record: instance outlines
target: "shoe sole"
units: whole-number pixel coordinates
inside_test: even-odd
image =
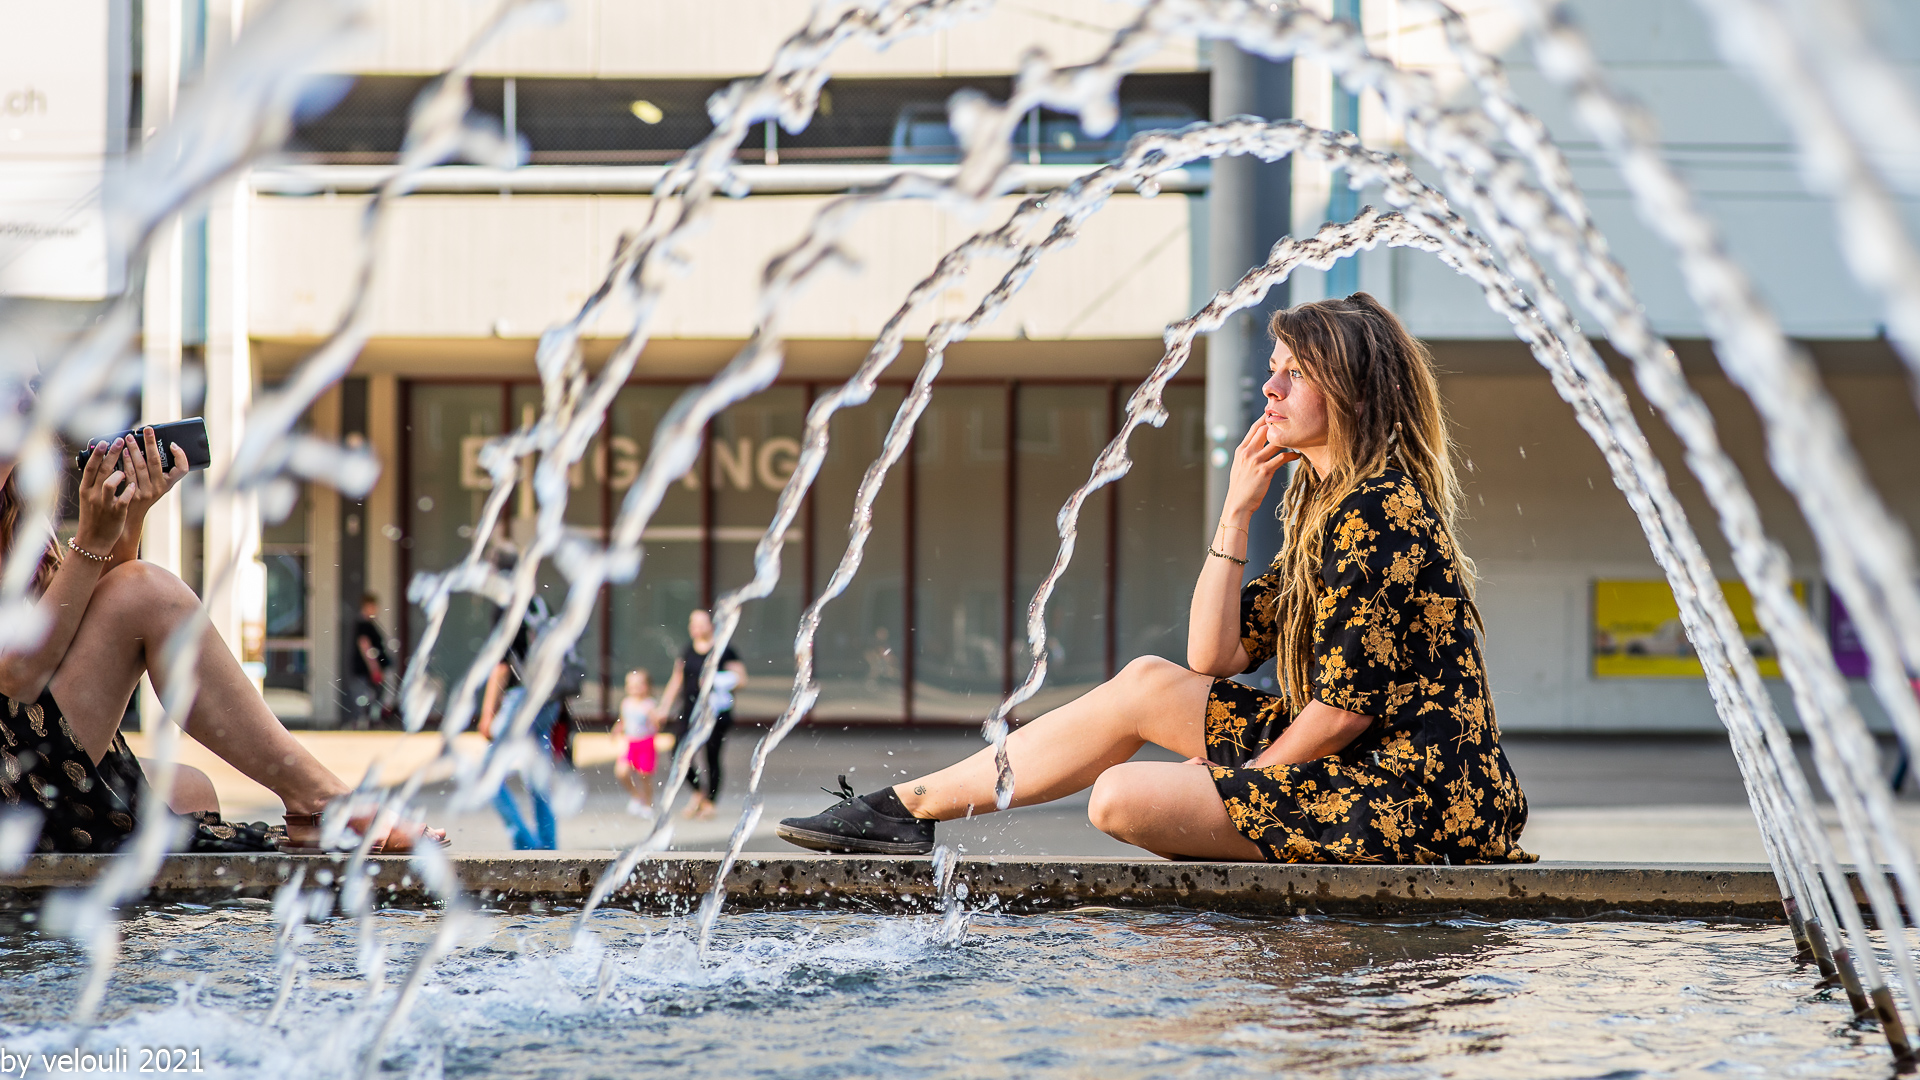
[[[929,844],[903,843],[852,839],[832,834],[790,827],[783,824],[776,827],[776,836],[803,848],[829,853],[856,854],[916,855],[930,854],[933,846]]]

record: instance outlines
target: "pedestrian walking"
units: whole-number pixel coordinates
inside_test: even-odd
[[[557,846],[557,824],[547,786],[554,766],[552,734],[561,714],[561,696],[556,693],[540,706],[527,733],[538,751],[537,763],[526,769],[512,768],[495,793],[494,805],[507,828],[515,850],[554,850]],[[479,734],[496,742],[507,734],[506,724],[516,715],[525,694],[523,676],[532,636],[530,626],[547,619],[544,601],[534,597],[505,659],[492,671],[483,694],[479,725]],[[525,788],[533,820],[531,828],[522,812],[510,782],[517,775]]]
[[[653,697],[650,676],[645,670],[638,669],[628,672],[625,681],[625,693],[620,706],[620,732],[625,741],[624,753],[616,760],[616,776],[631,796],[627,809],[628,813],[645,818],[654,817],[653,777],[657,764],[656,740],[659,717],[658,701]]]
[[[689,774],[696,788],[686,816],[698,819],[713,818],[721,784],[724,741],[733,723],[734,692],[746,684],[746,666],[730,645],[723,650],[714,683],[714,726],[704,749],[705,771],[696,766]],[[689,617],[689,644],[676,661],[674,670],[662,696],[673,707],[673,735],[683,741],[690,726],[693,707],[698,697],[701,673],[715,640],[711,615],[705,610],[694,610]]]
[[[348,712],[347,727],[367,731],[383,715],[392,662],[387,647],[386,635],[376,620],[380,610],[379,596],[370,592],[363,595],[353,634],[353,653],[350,659],[347,693]]]

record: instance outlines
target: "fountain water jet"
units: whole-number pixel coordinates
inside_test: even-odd
[[[964,95],[952,104],[967,155],[949,184],[910,176],[831,204],[765,275],[754,338],[716,379],[684,396],[667,418],[604,546],[567,538],[562,527],[568,479],[644,348],[660,291],[713,196],[737,190],[728,164],[753,123],[777,119],[795,130],[809,119],[835,50],[852,43],[880,45],[979,12],[982,3],[876,1],[825,7],[783,46],[768,73],[715,97],[715,133],[668,169],[645,228],[622,243],[604,282],[577,314],[541,339],[542,414],[530,428],[493,441],[481,457],[494,485],[465,560],[410,587],[430,621],[406,676],[403,707],[410,730],[423,728],[437,701],[423,674],[453,592],[487,595],[504,609],[480,655],[444,703],[442,757],[470,720],[477,688],[516,632],[542,562],[555,555],[571,581],[562,615],[533,643],[525,707],[504,720],[509,735],[477,766],[461,766],[461,803],[483,800],[504,776],[602,585],[632,580],[641,570],[640,536],[666,488],[692,465],[707,420],[769,384],[781,369],[781,314],[817,272],[840,263],[836,240],[860,213],[885,199],[926,198],[961,216],[978,216],[1005,181],[1009,127],[1036,106],[1078,113],[1090,131],[1111,127],[1118,78],[1166,41],[1191,34],[1277,58],[1312,55],[1331,65],[1351,90],[1375,89],[1417,153],[1439,169],[1446,194],[1480,222],[1477,232],[1398,158],[1363,149],[1354,137],[1246,119],[1135,139],[1121,164],[1024,203],[1007,224],[952,251],[891,320],[857,375],[810,414],[802,459],[755,554],[755,579],[717,604],[715,658],[736,629],[740,606],[774,588],[784,535],[825,455],[830,414],[866,400],[926,301],[986,256],[1014,262],[969,318],[933,326],[926,361],[861,487],[846,555],[800,624],[794,690],[785,714],[755,752],[750,802],[729,848],[730,865],[762,811],[757,789],[770,753],[815,702],[811,657],[821,611],[858,569],[874,496],[905,447],[949,346],[992,317],[1050,251],[1068,242],[1122,181],[1150,195],[1153,175],[1182,162],[1229,153],[1308,153],[1344,168],[1356,187],[1380,183],[1398,214],[1372,212],[1278,246],[1267,264],[1168,333],[1169,353],[1129,403],[1124,427],[1059,514],[1060,552],[1027,611],[1033,668],[985,722],[1001,760],[1001,806],[1017,782],[1003,754],[1007,717],[1045,681],[1046,598],[1072,556],[1077,512],[1089,493],[1126,473],[1126,438],[1141,424],[1165,421],[1158,395],[1200,332],[1261,295],[1296,265],[1323,265],[1377,243],[1426,249],[1475,282],[1533,350],[1604,453],[1669,579],[1736,751],[1790,915],[1810,951],[1844,979],[1857,1008],[1874,1007],[1899,1055],[1907,1046],[1864,926],[1786,737],[1706,560],[1619,388],[1534,256],[1545,252],[1633,364],[1643,390],[1682,439],[1776,644],[1856,865],[1889,863],[1906,893],[1920,887],[1920,869],[1893,826],[1865,730],[1812,623],[1793,600],[1784,557],[1761,529],[1750,497],[1665,344],[1652,332],[1544,127],[1514,101],[1495,60],[1475,51],[1456,14],[1434,3],[1482,101],[1479,112],[1441,107],[1427,78],[1370,55],[1355,28],[1290,4],[1154,0],[1094,63],[1058,68],[1036,55],[1004,104]],[[1788,345],[1636,117],[1558,7],[1535,3],[1531,33],[1548,73],[1570,87],[1650,219],[1674,244],[1730,374],[1756,400],[1781,475],[1809,515],[1836,586],[1862,623],[1881,697],[1910,751],[1920,742],[1920,717],[1902,671],[1920,669],[1920,607],[1907,537],[1867,483],[1808,361]],[[408,154],[367,215],[354,301],[283,397],[263,400],[242,444],[255,452],[221,482],[238,489],[330,472],[371,480],[364,462],[289,432],[300,411],[344,372],[360,348],[382,209],[417,169],[455,153],[498,153],[500,144],[466,121],[465,76],[481,43],[531,4],[511,3],[421,101],[409,124]],[[51,509],[51,432],[103,395],[129,331],[126,305],[57,364],[22,450],[25,487],[42,517]],[[1886,151],[1854,133],[1822,141],[1803,115],[1797,127],[1814,160],[1837,162],[1834,185],[1850,221],[1884,221],[1885,193],[1872,176]],[[97,979],[81,1010],[91,1009],[110,957],[105,913],[152,876],[166,838],[145,826],[138,850],[68,924],[94,941]],[[1875,239],[1842,225],[1857,272],[1884,293],[1894,327],[1916,318],[1906,231]],[[527,457],[536,457],[537,540],[509,577],[484,564],[484,546]],[[582,328],[615,299],[633,311],[627,336],[598,376],[588,377],[578,350]],[[1723,28],[1754,15],[1750,39],[1728,34],[1729,53],[1778,58],[1784,45],[1764,3],[1709,0]],[[261,151],[262,135],[215,168],[154,189],[173,196],[147,203],[144,230]],[[693,724],[674,761],[665,800],[670,804],[713,725],[711,662],[701,674]],[[578,924],[670,834],[656,826],[604,874]],[[341,889],[342,905],[372,937],[363,838]],[[1862,872],[1869,901],[1884,928],[1905,925],[1885,876]],[[420,780],[365,793],[386,823],[405,810]],[[1892,965],[1912,1003],[1920,993],[1904,933],[1887,934]],[[404,1007],[459,923],[451,914],[434,948],[417,959],[401,992]],[[236,51],[235,71],[261,73],[277,38]],[[710,936],[724,896],[725,866],[700,913],[700,941]],[[26,565],[16,551],[0,602],[22,608]],[[1846,78],[1830,64],[1789,70],[1793,87]],[[238,84],[240,101],[278,102],[261,84]],[[1484,116],[1521,155],[1505,157],[1485,134]],[[184,717],[192,686],[182,678],[167,712]],[[357,7],[341,3],[334,35],[353,29]],[[1845,119],[1851,100],[1836,93],[1817,102]]]

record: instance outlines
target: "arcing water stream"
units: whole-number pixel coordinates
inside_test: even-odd
[[[1224,0],[1149,0],[1093,62],[1062,67],[1034,56],[1003,103],[965,92],[951,103],[966,155],[950,181],[911,175],[829,203],[764,274],[752,339],[716,378],[684,395],[665,419],[603,545],[564,531],[569,476],[643,356],[660,299],[714,197],[739,191],[731,162],[754,123],[804,127],[842,50],[877,47],[976,15],[987,5],[959,0],[824,2],[761,74],[715,96],[712,133],[666,171],[643,229],[625,239],[592,298],[540,340],[541,411],[534,424],[490,442],[480,461],[494,485],[463,561],[413,582],[409,595],[429,616],[403,686],[406,726],[420,731],[439,710],[445,758],[471,720],[480,687],[521,624],[540,567],[551,558],[568,576],[567,602],[532,647],[524,703],[543,701],[604,584],[631,582],[644,572],[641,536],[667,488],[694,464],[709,419],[769,385],[781,371],[783,316],[819,272],[842,261],[837,241],[864,212],[888,200],[925,199],[964,220],[978,220],[1009,184],[1009,133],[1035,107],[1078,113],[1089,132],[1112,127],[1119,79],[1170,40],[1196,37],[1273,58],[1316,57],[1354,91],[1373,90],[1438,183],[1423,183],[1404,159],[1298,123],[1238,118],[1135,137],[1119,161],[1022,203],[1005,222],[958,245],[905,298],[853,377],[813,405],[798,465],[754,554],[754,578],[715,605],[716,659],[736,629],[742,607],[774,590],[785,537],[824,461],[833,413],[866,402],[909,336],[924,335],[928,354],[858,492],[846,554],[800,621],[791,702],[755,751],[748,803],[727,855],[736,858],[763,809],[758,786],[772,752],[814,705],[813,644],[824,606],[844,591],[861,564],[875,498],[908,445],[950,347],[987,322],[1122,187],[1153,193],[1155,176],[1188,163],[1247,153],[1272,161],[1295,153],[1336,167],[1391,206],[1276,245],[1267,263],[1167,331],[1167,354],[1128,403],[1122,427],[1059,513],[1059,555],[1027,610],[1033,668],[984,725],[1000,754],[1002,807],[1018,782],[1003,754],[1008,718],[1046,679],[1046,600],[1074,553],[1078,512],[1090,493],[1126,474],[1131,433],[1167,418],[1159,396],[1200,335],[1261,298],[1299,265],[1322,266],[1379,244],[1427,250],[1473,282],[1533,352],[1604,455],[1668,578],[1736,751],[1798,937],[1906,1056],[1903,1026],[1843,870],[1812,807],[1811,791],[1711,568],[1620,387],[1549,276],[1550,267],[1633,366],[1640,389],[1681,439],[1780,658],[1856,866],[1888,866],[1906,896],[1920,895],[1920,869],[1895,827],[1867,732],[1820,634],[1793,596],[1788,565],[1667,344],[1653,331],[1546,128],[1515,99],[1497,60],[1475,48],[1456,13],[1430,0],[1478,99],[1472,107],[1440,102],[1429,77],[1370,54],[1356,28],[1297,5]],[[1920,596],[1909,537],[1866,479],[1810,360],[1788,341],[1661,152],[1647,118],[1615,88],[1561,4],[1532,0],[1528,33],[1546,74],[1569,90],[1653,228],[1672,245],[1729,376],[1749,394],[1766,427],[1772,463],[1812,524],[1828,576],[1861,626],[1880,698],[1910,751],[1920,750],[1920,715],[1905,674],[1920,670]],[[1798,0],[1702,0],[1731,58],[1765,72],[1813,167],[1837,200],[1841,239],[1857,275],[1884,299],[1895,344],[1920,371],[1920,261],[1887,193],[1910,183],[1882,129],[1858,117],[1851,81],[1891,71],[1847,5],[1819,35],[1789,33],[1810,7]],[[197,99],[129,175],[119,220],[133,243],[282,142],[301,80],[366,25],[360,4],[287,2],[253,22]],[[213,480],[222,490],[257,491],[290,475],[364,491],[373,477],[365,458],[292,432],[297,416],[347,371],[365,338],[383,214],[421,168],[452,158],[498,160],[513,149],[469,116],[466,81],[482,45],[547,4],[511,2],[416,103],[402,160],[367,210],[359,279],[336,329],[282,392],[256,407],[234,465]],[[132,301],[127,301],[50,367],[30,424],[8,435],[36,514],[52,514],[60,427],[93,428],[126,379]],[[133,856],[87,897],[62,901],[48,917],[88,941],[96,973],[79,1012],[92,1010],[117,953],[111,911],[152,876],[168,840],[153,815]],[[472,665],[442,701],[425,675],[451,597],[461,591],[487,596],[503,611]],[[508,574],[488,565],[485,546],[528,459],[538,514],[535,540]],[[531,705],[504,719],[509,732],[479,764],[459,763],[460,801],[479,804],[530,754]],[[451,901],[443,932],[416,956],[389,1031],[459,932],[458,887],[436,851],[420,867]],[[365,841],[338,892],[342,909],[359,917],[361,968],[377,984],[385,962],[359,866]],[[988,261],[1011,264],[967,317],[926,325],[930,301]],[[669,806],[714,725],[711,663],[663,796]],[[615,307],[629,316],[625,338],[596,375],[586,372],[579,343],[587,325]],[[607,869],[579,922],[671,836],[662,823]],[[294,944],[313,903],[297,884],[280,905],[283,985],[292,986]],[[1906,925],[1886,874],[1859,875],[1881,928]],[[1909,1002],[1920,1002],[1920,984],[1904,933],[1888,933],[1887,959]],[[29,558],[13,552],[0,601],[12,615],[30,612]],[[392,821],[416,794],[418,780],[362,795]],[[724,868],[699,914],[697,941],[711,938],[724,903]],[[167,715],[183,716],[193,687],[185,677],[171,683]],[[1896,118],[1920,115],[1897,77],[1889,89]],[[191,649],[181,647],[172,670],[191,670]]]

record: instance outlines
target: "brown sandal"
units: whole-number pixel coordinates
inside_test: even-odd
[[[321,846],[318,842],[323,813],[301,813],[289,812],[284,815],[287,837],[276,846],[280,854],[317,855],[351,851],[357,845],[351,844],[331,849]],[[368,850],[370,854],[407,854],[413,851],[417,840],[424,838],[433,839],[443,848],[451,846],[444,834],[429,838],[427,827],[418,823],[397,823],[388,829],[386,836],[375,841]],[[358,832],[363,832],[373,822],[373,814],[352,817],[348,824]],[[302,842],[295,839],[295,830],[311,830],[309,842]]]

